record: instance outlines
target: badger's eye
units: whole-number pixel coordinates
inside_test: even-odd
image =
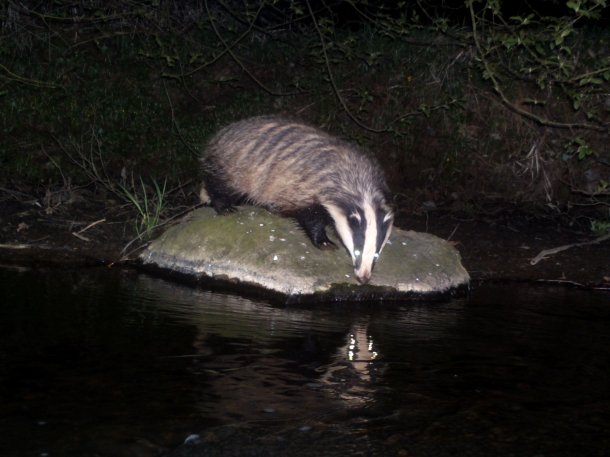
[[[359,250],[356,250],[355,249],[354,254],[356,257],[360,256],[361,252]]]
[[[379,253],[375,253],[374,256],[375,260],[376,259],[379,257]]]

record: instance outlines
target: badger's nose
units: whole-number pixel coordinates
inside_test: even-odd
[[[366,273],[368,274],[360,275],[356,274],[356,279],[360,284],[364,285],[368,283],[371,277],[371,275],[370,273]]]

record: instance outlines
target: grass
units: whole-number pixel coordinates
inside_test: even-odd
[[[610,219],[606,218],[604,219],[596,219],[590,221],[591,226],[590,228],[592,233],[600,236],[610,232]]]
[[[120,186],[127,198],[134,206],[137,210],[138,214],[138,218],[135,224],[135,230],[139,238],[143,241],[149,239],[152,235],[152,230],[159,224],[161,212],[165,207],[167,203],[164,198],[165,196],[167,180],[164,183],[162,190],[154,179],[152,181],[156,191],[154,200],[149,200],[145,185],[143,179],[141,178],[142,193],[140,194],[134,190],[133,193],[123,186]]]

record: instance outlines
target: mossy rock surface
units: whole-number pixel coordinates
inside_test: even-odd
[[[355,280],[350,256],[343,247],[336,251],[321,251],[315,248],[293,219],[280,218],[260,208],[245,207],[230,216],[219,216],[210,208],[197,209],[183,222],[171,228],[149,245],[139,258],[142,266],[196,280],[214,281],[226,284],[234,284],[237,291],[241,288],[265,291],[291,299],[338,300],[359,300],[414,297],[421,298],[434,298],[468,286],[470,277],[461,263],[459,253],[449,243],[433,235],[402,230],[395,228],[376,265],[371,281],[363,287]]]

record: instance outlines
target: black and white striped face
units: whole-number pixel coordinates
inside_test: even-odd
[[[388,239],[391,233],[394,216],[393,210],[386,206],[376,207],[366,202],[361,206],[354,206],[350,208],[340,208],[336,206],[326,206],[334,221],[337,231],[343,243],[352,257],[356,279],[362,284],[369,283],[375,263]]]

